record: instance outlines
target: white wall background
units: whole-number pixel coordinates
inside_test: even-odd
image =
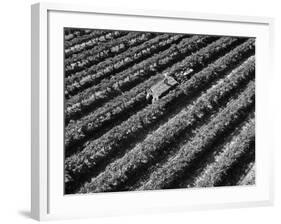
[[[29,0],[9,0],[1,2],[0,37],[0,77],[0,125],[0,193],[0,223],[33,223],[29,216],[30,200],[30,4],[37,2]],[[118,7],[148,9],[176,10],[200,12],[276,17],[275,33],[275,79],[273,83],[271,103],[276,107],[271,113],[275,118],[275,128],[272,133],[275,144],[275,207],[268,207],[203,211],[196,211],[183,213],[159,214],[144,216],[109,218],[104,218],[96,220],[63,221],[58,223],[122,223],[188,223],[247,223],[281,223],[281,198],[279,189],[281,189],[281,178],[279,170],[281,170],[281,144],[277,142],[281,136],[281,110],[281,93],[280,89],[281,81],[279,72],[281,29],[281,8],[278,0],[233,0],[229,1],[223,0],[142,0],[135,1],[130,0],[80,0],[58,1],[112,7]]]

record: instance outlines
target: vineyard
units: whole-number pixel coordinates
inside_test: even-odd
[[[247,185],[255,185],[255,38],[161,33],[64,28],[64,57],[65,69],[64,73],[65,123],[65,160],[64,164],[65,176],[65,194],[184,188]]]

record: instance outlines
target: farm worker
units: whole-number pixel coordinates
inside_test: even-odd
[[[146,100],[151,101],[153,97],[153,93],[152,93],[151,89],[148,89],[147,91]]]
[[[165,73],[163,74],[165,78],[164,78],[163,82],[165,82],[163,83],[168,85],[168,73]]]

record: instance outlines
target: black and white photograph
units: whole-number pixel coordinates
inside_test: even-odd
[[[255,185],[255,37],[206,35],[202,34],[165,33],[138,31],[91,29],[75,27],[64,27],[64,37],[64,102],[64,194],[70,194],[175,189],[236,186]]]

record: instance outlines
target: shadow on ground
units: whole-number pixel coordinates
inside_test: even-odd
[[[17,212],[22,216],[26,218],[31,218],[31,214],[30,211],[25,210],[21,210]]]

